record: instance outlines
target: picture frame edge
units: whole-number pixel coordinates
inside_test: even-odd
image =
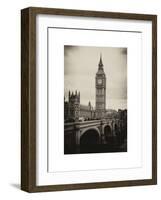
[[[76,10],[51,8],[35,7],[29,7],[21,10],[21,190],[29,192],[35,192],[58,191],[68,190],[89,189],[103,188],[120,187],[135,186],[146,185],[157,185],[157,15],[138,14],[132,13],[123,13],[98,11]],[[152,179],[121,181],[104,182],[94,183],[69,184],[65,185],[58,185],[36,186],[36,14],[56,14],[61,15],[65,11],[64,17],[67,11],[68,15],[71,12],[78,13],[76,16],[85,16],[84,14],[87,13],[87,17],[93,13],[93,15],[99,15],[90,17],[100,17],[111,18],[106,16],[112,15],[111,19],[112,18],[120,19],[133,19],[137,16],[137,20],[148,20],[152,21],[152,51],[152,77],[153,83],[152,90],[153,94],[152,101],[152,135],[153,133],[152,142]],[[132,17],[128,18],[129,14]],[[79,14],[83,12],[83,15]],[[69,15],[74,16],[76,15]]]

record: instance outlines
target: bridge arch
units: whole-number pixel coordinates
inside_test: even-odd
[[[107,124],[107,125],[104,126],[104,135],[107,136],[111,136],[112,134],[112,127],[111,126]]]
[[[88,131],[92,130],[93,132],[97,132],[97,133],[100,137],[101,133],[100,135],[100,130],[96,127],[91,127],[89,128],[90,127],[83,129],[81,132],[80,137],[81,137]]]
[[[112,127],[108,124],[104,126],[104,134],[105,140],[107,143],[112,142],[113,135],[113,131]]]
[[[96,151],[100,143],[100,133],[98,129],[96,128],[89,128],[91,129],[84,130],[82,134],[81,133],[80,142],[80,150],[83,154],[83,152],[87,153],[90,152],[88,153],[94,152]]]
[[[119,128],[118,124],[115,123],[114,126],[115,135],[118,136],[119,132]]]

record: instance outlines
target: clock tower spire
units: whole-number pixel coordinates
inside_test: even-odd
[[[98,66],[98,70],[96,74],[95,80],[96,92],[96,117],[99,119],[103,118],[105,116],[106,104],[106,77],[103,67],[102,54],[100,54],[100,58]]]
[[[102,58],[102,54],[100,54],[99,69],[101,70],[102,69],[103,71],[103,65]]]

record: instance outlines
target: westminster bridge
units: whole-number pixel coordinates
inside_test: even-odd
[[[75,122],[65,123],[64,126],[64,153],[66,154],[81,153],[87,153],[108,152],[116,152],[127,151],[127,125],[126,120],[114,119],[106,118],[108,119],[94,120],[79,122]]]

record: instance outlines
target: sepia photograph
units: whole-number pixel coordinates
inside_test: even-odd
[[[107,47],[72,46],[66,45],[64,48],[64,154],[100,153],[123,152],[127,152],[127,48]]]

